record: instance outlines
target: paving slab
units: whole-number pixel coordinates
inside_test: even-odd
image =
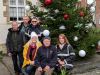
[[[0,62],[0,75],[11,75],[7,68],[3,65],[4,64]]]

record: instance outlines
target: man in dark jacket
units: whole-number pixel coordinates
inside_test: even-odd
[[[43,46],[38,49],[37,56],[35,62],[35,64],[37,67],[35,75],[42,75],[43,72],[45,75],[52,75],[53,70],[56,65],[57,58],[57,54],[56,49],[55,47],[51,45],[51,39],[49,37],[45,37],[43,40]]]
[[[40,25],[39,26],[39,21],[35,16],[33,19],[32,17],[31,24],[29,27],[30,35],[32,31],[33,33],[33,31],[36,32],[39,38],[40,41],[42,38],[42,33],[43,31]]]
[[[27,43],[30,38],[28,34],[29,34],[29,31],[30,19],[28,16],[24,16],[23,19],[23,21],[19,27],[21,35],[22,35],[24,44],[26,44],[26,41]]]
[[[13,65],[14,65],[15,74],[18,75],[21,73],[21,69],[23,62],[23,55],[22,57],[23,50],[23,46],[22,35],[21,37],[20,33],[18,26],[18,23],[15,21],[13,21],[12,24],[12,28],[9,29],[6,42],[8,52],[9,53],[7,54],[12,56]],[[17,58],[18,55],[19,58]],[[18,63],[19,61],[19,65]],[[19,59],[19,60],[18,61],[18,59]]]

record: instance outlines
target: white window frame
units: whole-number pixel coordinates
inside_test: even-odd
[[[16,1],[16,5],[12,5],[10,4],[10,0],[9,1],[9,10],[11,6],[12,7],[15,7],[17,10],[17,20],[15,21],[22,22],[21,20],[18,20],[18,8],[23,7],[25,8],[26,4],[26,0],[24,0],[24,5],[18,5],[18,0],[14,0]],[[25,11],[25,16],[26,14],[26,9]],[[9,18],[10,18],[10,17],[9,16]],[[10,20],[10,22],[11,22],[11,21]]]

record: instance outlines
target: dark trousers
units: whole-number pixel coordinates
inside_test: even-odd
[[[36,67],[32,65],[28,65],[23,68],[23,69],[25,73],[25,74],[30,75],[34,75],[36,68]]]
[[[12,58],[14,69],[15,72],[22,73],[22,70],[21,70],[23,62],[23,57],[22,52],[13,52],[12,54]]]

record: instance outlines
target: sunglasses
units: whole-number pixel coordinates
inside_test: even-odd
[[[38,22],[36,21],[31,21],[34,22]]]

